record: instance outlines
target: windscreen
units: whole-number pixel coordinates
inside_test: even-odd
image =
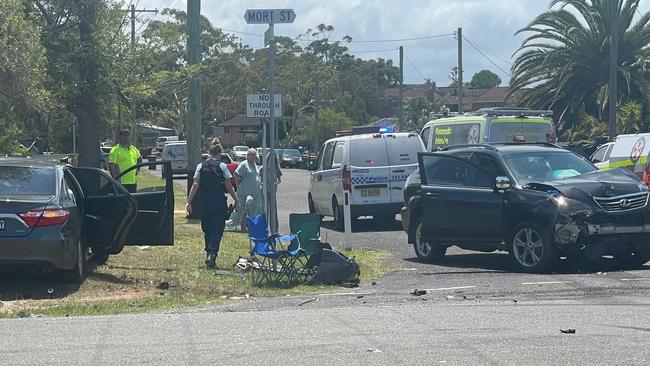
[[[521,184],[525,184],[533,182],[540,182],[565,179],[595,171],[598,169],[582,158],[570,152],[538,152],[534,153],[522,153],[505,155],[504,160],[516,178]]]
[[[299,151],[297,150],[290,149],[286,149],[284,150],[283,151],[283,156],[290,157],[299,157],[301,156]]]
[[[0,196],[13,196],[17,195],[24,196],[54,196],[56,187],[55,178],[55,170],[51,167],[44,167],[40,168],[28,167],[0,166]]]
[[[553,136],[553,127],[550,120],[535,120],[522,118],[518,120],[503,120],[495,119],[491,121],[489,141],[496,143],[501,142],[505,143],[514,142],[520,142],[522,138],[526,142],[555,142],[547,140]]]
[[[248,148],[244,146],[235,146],[234,149],[234,151],[240,152],[244,152],[248,150]]]

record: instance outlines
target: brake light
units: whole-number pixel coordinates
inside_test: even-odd
[[[30,228],[50,226],[55,225],[62,224],[66,222],[70,215],[69,211],[63,210],[44,210],[42,211],[31,211],[26,213],[18,214],[22,219]]]
[[[381,138],[382,136],[382,134],[378,133],[376,133],[371,136],[374,138]]]
[[[350,171],[344,168],[344,169],[342,172],[342,182],[344,191],[351,191],[351,175]]]
[[[644,184],[649,185],[650,181],[650,171],[649,173],[646,169],[643,174],[642,181]]]

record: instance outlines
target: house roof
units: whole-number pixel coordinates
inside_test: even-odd
[[[261,120],[254,118],[248,118],[245,114],[240,114],[235,117],[227,121],[221,123],[219,126],[224,127],[231,127],[248,126],[252,126],[261,127]]]

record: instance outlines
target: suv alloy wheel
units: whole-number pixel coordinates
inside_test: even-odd
[[[437,244],[425,241],[422,240],[422,232],[423,224],[419,218],[415,225],[415,229],[414,238],[415,236],[414,249],[416,254],[419,259],[424,262],[431,263],[439,260],[444,257],[444,256],[448,247]]]
[[[519,271],[532,273],[539,272],[543,272],[555,265],[559,258],[557,251],[551,238],[549,233],[537,224],[532,222],[523,222],[515,227],[512,232],[509,242],[509,253],[514,264]]]

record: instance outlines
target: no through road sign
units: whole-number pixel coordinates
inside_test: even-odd
[[[247,117],[252,118],[270,118],[270,94],[247,94],[247,101],[246,105],[247,113]],[[282,117],[282,111],[281,94],[274,94],[274,117]]]

